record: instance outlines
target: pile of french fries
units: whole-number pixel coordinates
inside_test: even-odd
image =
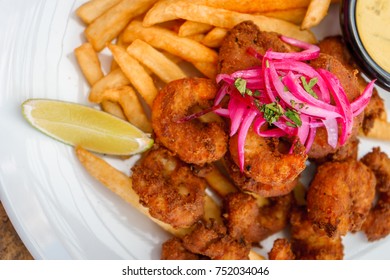
[[[257,24],[261,30],[276,32],[315,44],[316,39],[309,29],[318,24],[327,13],[331,0],[296,0],[292,1],[276,0],[253,1],[237,0],[224,1],[218,0],[91,0],[79,7],[76,12],[85,25],[85,42],[75,49],[75,55],[81,70],[90,86],[89,101],[101,105],[102,110],[128,121],[147,133],[151,133],[150,109],[154,99],[161,86],[174,80],[190,76],[202,76],[214,78],[217,70],[218,49],[227,33],[235,25],[246,20],[251,20]],[[99,157],[85,150],[81,147],[76,147],[76,154],[82,164],[90,174],[111,190],[159,225],[165,230],[177,236],[184,236],[190,229],[177,229],[150,216],[147,209],[140,204],[138,196],[132,189],[132,180]],[[215,167],[206,177],[210,187],[222,196],[237,190]],[[222,222],[218,204],[208,196],[205,202],[205,218]],[[100,53],[104,48],[112,54],[112,64],[108,73],[103,73],[99,57]],[[264,258],[251,251],[250,259],[260,259]],[[259,197],[259,205],[266,203]]]

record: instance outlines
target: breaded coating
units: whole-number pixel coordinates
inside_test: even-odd
[[[362,158],[362,162],[372,169],[377,179],[376,191],[378,196],[378,200],[370,212],[363,226],[363,229],[369,241],[374,241],[386,237],[390,232],[390,158],[383,152],[381,152],[379,147],[376,147],[369,153]]]
[[[239,170],[239,167],[235,164],[231,158],[230,154],[227,153],[224,158],[224,160],[228,174],[233,181],[236,186],[243,192],[248,192],[260,195],[262,197],[274,197],[284,195],[290,193],[297,184],[298,182],[298,178],[286,184],[282,184],[278,185],[276,184],[270,185],[264,184],[257,182],[253,179],[247,176]]]
[[[358,158],[358,151],[359,139],[356,135],[355,137],[351,137],[346,143],[346,144],[338,148],[335,153],[331,153],[322,158],[311,159],[311,161],[315,162],[316,164],[320,164],[331,161],[338,161],[353,160],[357,160]],[[325,132],[322,129],[321,132]]]
[[[268,50],[271,49],[278,52],[290,52],[293,48],[279,39],[280,35],[276,33],[260,31],[258,27],[252,21],[244,21],[229,31],[222,44],[219,51],[218,72],[223,73],[230,74],[238,70],[246,69],[255,66],[260,65],[260,60],[247,53],[248,48],[251,47],[255,49],[258,53],[263,54]]]
[[[249,177],[262,184],[279,186],[292,183],[306,167],[306,162],[307,156],[305,147],[297,141],[291,154],[287,149],[282,149],[282,140],[278,138],[265,138],[257,135],[253,129],[249,129],[244,146],[244,174]],[[237,142],[238,136],[237,134],[230,138],[229,145],[229,150],[232,158],[236,165],[239,165],[238,158],[238,147]]]
[[[314,60],[310,61],[310,65],[315,68],[320,68],[325,69],[333,73],[339,80],[344,89],[349,101],[351,102],[357,98],[360,94],[359,84],[357,78],[356,73],[348,69],[340,62],[337,59],[330,55],[324,54],[320,54],[319,58]],[[339,144],[334,148],[329,145],[328,142],[326,129],[323,127],[319,127],[316,131],[316,135],[313,143],[311,148],[309,152],[309,157],[314,159],[323,158],[330,154],[336,153],[340,146]],[[355,139],[357,135],[362,124],[364,114],[362,113],[354,118],[352,132],[350,137],[348,141],[351,139]]]
[[[311,222],[307,216],[306,209],[303,207],[295,207],[292,212],[290,221],[291,225],[291,238],[292,250],[298,260],[340,260],[344,257],[342,240],[340,236],[332,238],[328,237],[326,234],[315,231]]]
[[[173,237],[162,244],[161,260],[199,260],[200,256],[189,251],[185,248],[184,247],[182,242],[181,239],[177,238],[178,237]]]
[[[240,240],[244,240],[249,243],[256,243],[261,241],[273,234],[282,230],[286,227],[288,223],[290,210],[293,198],[291,193],[286,195],[272,198],[269,198],[269,203],[261,207],[258,206],[255,198],[248,194],[240,192],[232,193],[225,197],[224,204],[226,223],[229,234],[234,238]]]
[[[327,37],[319,42],[318,46],[320,47],[322,53],[325,53],[333,56],[341,62],[345,67],[351,71],[359,72],[358,68],[344,42],[341,35]],[[386,114],[385,105],[383,99],[379,95],[376,89],[374,88],[372,96],[368,105],[364,111],[364,118],[362,127],[363,133],[368,134],[371,129],[372,129],[374,121],[377,119],[386,119]],[[359,87],[361,93],[368,84],[366,81],[361,75],[357,75]]]
[[[361,162],[354,160],[350,160],[342,162],[328,162],[318,167],[317,171],[307,193],[307,203],[308,217],[313,223],[316,229],[324,230],[329,237],[335,237],[343,235],[350,231],[354,232],[360,229],[368,214],[374,198],[376,181],[373,172]]]
[[[191,170],[190,166],[175,157],[166,149],[161,147],[149,151],[139,164],[135,165],[132,169],[133,187],[134,191],[139,195],[141,204],[149,208],[150,215],[175,227],[189,227],[203,217],[204,212],[205,189],[207,184],[205,180],[194,175]]]
[[[227,234],[225,226],[214,223],[205,224],[200,221],[192,232],[183,237],[183,244],[186,249],[194,253],[203,255],[216,260],[246,260],[249,258],[250,246],[245,242],[236,240]]]
[[[217,92],[217,88],[214,82],[209,79],[201,78],[184,78],[169,83],[159,92],[153,104],[152,111],[152,125],[156,136],[156,140],[168,149],[179,156],[185,162],[201,165],[216,161],[223,157],[227,150],[228,135],[222,122],[202,122],[198,119],[184,121],[182,120],[197,111],[210,108],[213,104],[214,98]]]
[[[292,250],[290,242],[287,239],[283,238],[279,238],[274,241],[273,246],[271,250],[268,254],[269,259],[272,260],[294,260],[295,256]]]

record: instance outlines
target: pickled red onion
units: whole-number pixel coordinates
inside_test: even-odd
[[[261,65],[229,74],[219,74],[215,80],[221,85],[213,106],[219,106],[226,95],[230,97],[227,108],[215,107],[214,112],[231,120],[230,137],[238,133],[238,153],[240,170],[243,171],[244,163],[245,140],[249,129],[252,125],[255,133],[263,137],[289,137],[297,139],[306,147],[306,151],[309,151],[314,140],[317,128],[322,127],[326,129],[328,137],[328,144],[333,147],[345,144],[352,132],[353,118],[361,113],[370,100],[375,81],[371,81],[361,95],[354,101],[350,103],[345,92],[336,76],[323,69],[315,69],[303,61],[311,60],[317,58],[320,52],[320,47],[286,37],[281,35],[281,40],[287,43],[304,49],[300,52],[284,53],[267,51],[262,55],[256,52],[253,48],[249,48],[248,53],[261,60]],[[238,90],[236,83],[237,79],[245,79],[245,90]],[[308,80],[310,85],[304,85],[301,79]],[[331,96],[336,104],[331,104]],[[294,151],[292,146],[290,152]]]

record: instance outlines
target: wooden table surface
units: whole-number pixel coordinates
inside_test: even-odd
[[[16,232],[2,205],[0,200],[0,260],[32,260],[33,258],[29,252],[26,248]]]

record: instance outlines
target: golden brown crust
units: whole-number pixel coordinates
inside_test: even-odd
[[[173,237],[162,244],[161,260],[196,260],[200,259],[199,255],[193,253],[189,251],[184,247],[182,242],[179,238],[175,237]]]
[[[224,204],[226,223],[229,233],[234,238],[240,240],[244,240],[249,243],[253,243],[261,241],[273,234],[282,230],[286,227],[288,223],[290,210],[292,201],[292,195],[290,194],[273,198],[269,198],[269,203],[261,207],[258,206],[255,198],[248,194],[237,192],[228,195],[224,200]]]
[[[279,238],[274,241],[273,246],[271,250],[268,254],[269,259],[272,260],[294,260],[295,256],[292,250],[290,242],[287,239],[283,238]]]
[[[369,241],[374,241],[385,237],[390,234],[390,158],[383,152],[381,152],[379,147],[376,147],[369,153],[362,158],[362,162],[372,169],[377,179],[376,191],[378,196],[378,200],[370,212],[363,226],[363,229]]]
[[[279,39],[280,34],[269,32],[262,32],[252,21],[246,21],[237,25],[232,29],[229,32],[225,39],[219,51],[218,73],[223,73],[230,74],[238,70],[246,69],[260,64],[260,60],[249,54],[248,55],[247,48],[252,47],[261,54],[264,54],[267,50],[272,49],[273,51],[284,52],[290,52],[293,48]]]
[[[175,227],[189,227],[203,217],[204,212],[205,189],[207,184],[205,180],[194,175],[190,167],[180,160],[172,155],[169,151],[163,148],[160,148],[149,151],[138,165],[134,166],[132,170],[133,186],[135,192],[139,195],[141,204],[149,208],[150,215]]]
[[[375,184],[376,182],[374,174],[363,164],[357,161],[350,160],[342,162],[329,162],[324,164],[319,167],[312,182],[311,183],[307,195],[307,202],[308,216],[315,226],[324,231],[331,237],[336,237],[340,235],[344,235],[349,231],[356,231],[360,229],[368,214],[375,195]]]
[[[282,184],[278,185],[277,184],[269,185],[260,183],[242,173],[240,171],[238,166],[234,163],[229,154],[224,157],[226,167],[229,174],[234,183],[241,191],[246,192],[253,193],[261,196],[262,197],[274,197],[278,196],[285,195],[291,192],[296,185],[297,185],[298,179],[296,179],[286,184]]]
[[[244,260],[248,259],[250,247],[247,243],[236,240],[229,235],[226,234],[226,228],[223,226],[215,223],[205,224],[200,222],[193,231],[184,237],[183,240],[184,247],[188,250],[194,253],[206,256],[212,259],[225,260]]]
[[[332,238],[328,237],[326,234],[315,231],[311,222],[307,216],[306,209],[302,207],[293,208],[290,221],[291,225],[291,240],[292,248],[297,260],[340,260],[344,257],[342,240],[340,236]]]
[[[201,165],[215,161],[223,157],[227,149],[227,139],[228,137],[223,124],[219,122],[214,122],[204,123],[197,119],[181,122],[184,118],[194,113],[193,110],[210,108],[217,92],[216,86],[211,80],[202,78],[186,78],[171,82],[164,87],[158,94],[153,104],[152,113],[152,125],[158,142],[176,154],[185,162]]]
[[[281,140],[277,138],[265,138],[257,135],[253,129],[249,129],[245,142],[244,149],[244,174],[249,177],[262,184],[279,186],[284,184],[286,185],[293,182],[306,167],[305,163],[307,158],[305,147],[297,140],[292,153],[285,152],[280,151]],[[239,166],[238,155],[238,147],[237,142],[238,136],[234,135],[229,142],[229,148],[233,161]]]

